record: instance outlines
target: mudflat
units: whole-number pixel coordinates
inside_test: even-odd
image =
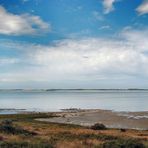
[[[116,112],[109,110],[92,109],[88,110],[78,109],[65,109],[61,111],[63,112],[54,112],[54,115],[57,117],[49,118],[39,118],[35,120],[39,121],[43,121],[55,123],[76,124],[74,125],[89,126],[93,125],[96,123],[101,123],[105,125],[106,127],[111,128],[118,128],[133,129],[144,130],[148,130],[148,111],[140,112]]]

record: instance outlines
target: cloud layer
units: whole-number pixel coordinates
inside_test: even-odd
[[[7,11],[4,7],[0,6],[0,34],[9,35],[30,35],[38,33],[41,31],[51,31],[51,26],[42,20],[41,19],[39,16],[35,16],[28,14],[17,15],[12,13],[7,12]]]
[[[148,43],[144,41],[148,39],[147,35],[148,31],[143,32],[139,31],[129,30],[124,30],[120,35],[121,40],[114,39],[110,39],[92,38],[77,40],[66,40],[58,42],[55,46],[49,47],[42,49],[37,50],[31,57],[31,59],[34,59],[34,64],[36,63],[42,67],[46,67],[45,69],[51,73],[56,74],[62,73],[71,75],[75,74],[86,75],[93,75],[98,77],[102,76],[107,77],[110,75],[134,75],[139,74],[144,75],[148,75],[146,68],[148,61],[148,55],[144,53],[148,51]],[[139,68],[141,69],[139,72]]]
[[[48,45],[44,46],[42,45],[24,44],[18,45],[20,44],[11,44],[11,49],[14,45],[16,51],[17,49],[20,55],[17,60],[21,66],[17,68],[15,63],[13,63],[13,70],[6,73],[0,75],[1,79],[11,81],[21,82],[22,81],[34,81],[47,82],[53,80],[86,80],[117,79],[121,79],[133,77],[148,77],[148,71],[147,67],[148,63],[148,43],[146,42],[148,39],[148,29],[140,31],[141,30],[136,30],[124,29],[115,39],[103,38],[85,38],[77,40],[73,39],[62,40],[54,42],[53,45]]]

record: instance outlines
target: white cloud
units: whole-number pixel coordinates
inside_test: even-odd
[[[100,30],[104,30],[112,28],[108,25],[104,25],[105,26],[102,26],[98,29]]]
[[[148,78],[148,71],[147,67],[148,63],[148,43],[146,42],[148,39],[147,32],[148,34],[148,29],[144,30],[139,30],[125,29],[117,37],[113,39],[105,38],[93,38],[73,39],[61,40],[56,42],[52,45],[47,46],[39,45],[22,45],[11,44],[11,48],[13,46],[23,49],[27,49],[19,52],[23,54],[26,52],[23,58],[20,56],[19,62],[22,63],[19,68],[14,67],[14,71],[9,71],[9,75],[6,74],[0,77],[5,80],[14,81],[15,80],[19,82],[22,81],[36,81],[47,82],[53,80],[82,80],[86,80],[111,79],[121,79],[127,77],[133,77],[137,76],[144,77]]]
[[[107,14],[114,10],[114,6],[112,5],[117,1],[115,0],[103,0],[102,4],[103,2],[104,12],[106,14]]]
[[[101,21],[105,20],[104,19],[104,18],[99,12],[95,11],[92,12],[94,13],[92,13],[95,19]]]
[[[136,38],[134,38],[135,34],[132,32],[128,32],[128,35],[125,31],[123,37],[124,37],[125,41],[114,40],[93,38],[79,40],[67,40],[57,43],[56,46],[44,48],[38,50],[32,55],[30,59],[34,59],[34,63],[39,64],[42,70],[43,68],[45,73],[50,73],[50,75],[62,74],[67,76],[68,75],[90,75],[88,74],[94,75],[107,76],[107,77],[111,74],[115,75],[119,74],[120,75],[125,74],[129,75],[142,74],[142,73],[148,75],[148,71],[145,69],[148,63],[148,56],[142,52],[147,51],[148,45],[146,44],[142,45],[140,41],[138,43]],[[139,66],[141,70],[139,72]]]
[[[142,3],[136,10],[140,15],[147,14],[148,12],[148,0],[144,0]]]
[[[0,56],[0,65],[13,64],[17,63],[18,61],[18,59],[14,58],[1,58]]]
[[[30,0],[22,0],[22,2],[28,2]]]
[[[34,34],[38,33],[42,31],[51,31],[51,27],[50,24],[45,23],[39,16],[35,16],[28,14],[17,15],[12,13],[9,13],[4,7],[0,6],[0,34],[11,35],[19,35]]]

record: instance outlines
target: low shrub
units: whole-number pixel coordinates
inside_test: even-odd
[[[122,132],[126,132],[126,129],[121,128],[120,131]]]
[[[2,121],[2,123],[0,125],[0,131],[3,132],[7,133],[8,134],[16,134],[31,135],[36,135],[36,133],[28,131],[19,127],[15,127],[12,122],[11,120],[6,120]]]
[[[102,146],[102,148],[145,148],[145,146],[140,142],[136,140],[130,139],[126,140],[117,140],[105,142]]]
[[[106,130],[107,129],[105,125],[100,123],[97,123],[92,126],[90,128],[94,130]]]

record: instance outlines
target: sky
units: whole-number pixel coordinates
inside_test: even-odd
[[[0,0],[0,89],[11,89],[20,88],[29,89],[52,88],[135,88],[148,88],[148,0]]]

